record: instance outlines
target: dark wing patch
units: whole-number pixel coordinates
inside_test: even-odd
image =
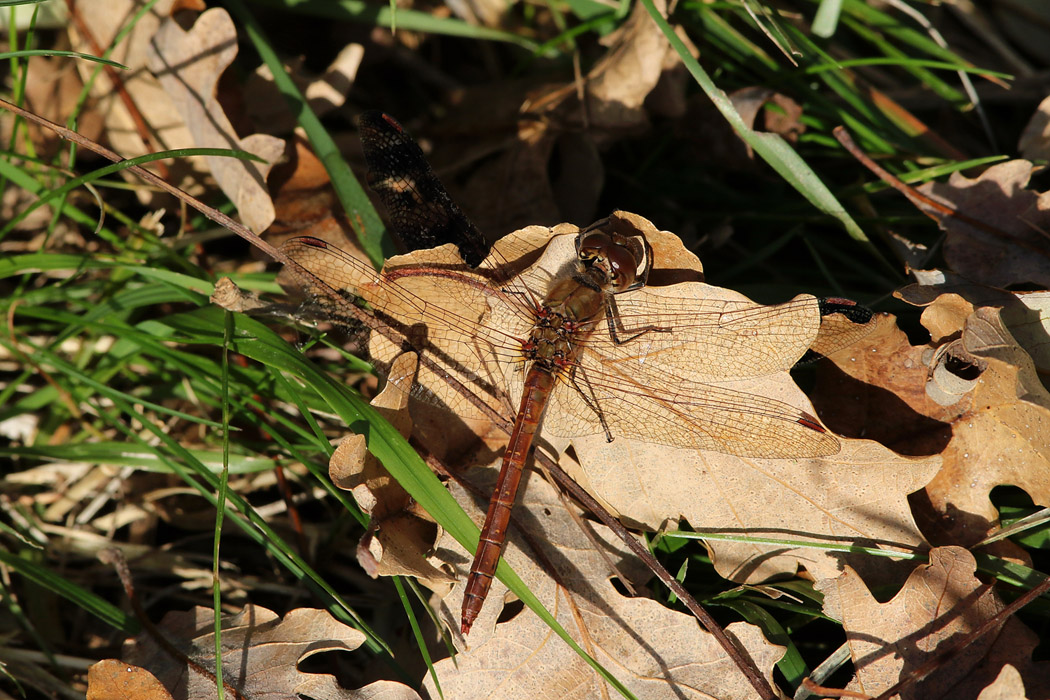
[[[431,168],[419,146],[393,117],[378,111],[366,111],[359,119],[359,130],[368,167],[367,182],[370,188],[378,194],[387,210],[395,233],[409,251],[432,248],[448,243],[456,244],[461,256],[468,265],[475,268],[487,256],[490,247],[482,234],[453,201]]]

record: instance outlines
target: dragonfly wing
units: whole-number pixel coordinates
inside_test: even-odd
[[[779,400],[727,387],[685,380],[649,367],[626,375],[617,367],[609,371],[588,352],[576,369],[574,381],[561,382],[554,395],[543,427],[555,435],[581,436],[603,432],[598,413],[589,407],[595,405],[613,437],[624,437],[689,449],[709,450],[754,458],[795,458],[829,456],[839,451],[839,441],[822,430],[816,419],[801,409]],[[586,402],[575,387],[591,393]]]
[[[628,376],[639,367],[650,365],[673,376],[703,382],[761,377],[788,369],[803,356],[817,336],[821,320],[818,300],[810,295],[802,295],[782,304],[767,306],[748,301],[710,298],[712,294],[729,292],[698,283],[675,285],[676,296],[665,295],[658,289],[643,289],[615,297],[620,327],[614,340],[605,325],[595,329],[584,343],[608,366],[619,365]],[[694,297],[679,295],[683,288],[694,293]]]
[[[481,233],[459,208],[434,173],[420,148],[396,120],[378,111],[367,111],[360,116],[358,124],[364,153],[368,166],[368,184],[380,197],[389,214],[396,233],[409,251],[434,247],[447,243],[456,244],[463,259],[472,267],[478,266],[486,257],[490,246]]]
[[[318,239],[300,236],[286,242],[280,249],[300,267],[290,271],[329,313],[333,321],[353,322],[356,299],[366,302],[379,321],[392,331],[394,338],[371,342],[373,358],[381,363],[389,362],[395,354],[409,349],[429,357],[441,369],[424,368],[420,369],[420,381],[436,400],[463,416],[476,418],[482,416],[446,378],[453,378],[482,398],[489,406],[502,410],[505,405],[500,369],[497,365],[498,347],[507,345],[503,335],[483,325],[482,320],[488,313],[488,297],[497,294],[481,276],[454,268],[463,265],[449,248],[420,252],[426,259],[415,266],[377,272],[366,262]]]

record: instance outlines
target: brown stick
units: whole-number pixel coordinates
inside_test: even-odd
[[[843,147],[860,162],[890,186],[900,192],[920,211],[941,224],[945,218],[952,218],[965,223],[995,238],[1004,239],[1039,256],[1050,258],[1050,252],[1046,248],[1035,245],[1021,237],[961,213],[919,192],[877,164],[855,143],[847,130],[841,126],[833,128],[833,134]]]

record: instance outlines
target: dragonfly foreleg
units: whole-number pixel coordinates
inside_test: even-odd
[[[633,329],[625,328],[616,306],[615,298],[611,295],[607,295],[605,299],[606,317],[610,335],[614,343],[621,345],[632,341],[649,332],[672,332],[672,328],[651,325]]]

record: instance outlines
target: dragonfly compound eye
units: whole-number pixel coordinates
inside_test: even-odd
[[[626,290],[635,284],[636,270],[638,263],[633,253],[623,246],[610,243],[603,252],[608,268],[611,281],[613,285],[613,293]]]
[[[578,256],[580,259],[588,261],[602,257],[606,257],[607,250],[616,245],[612,238],[608,235],[599,231],[595,231],[584,234],[577,242]]]

